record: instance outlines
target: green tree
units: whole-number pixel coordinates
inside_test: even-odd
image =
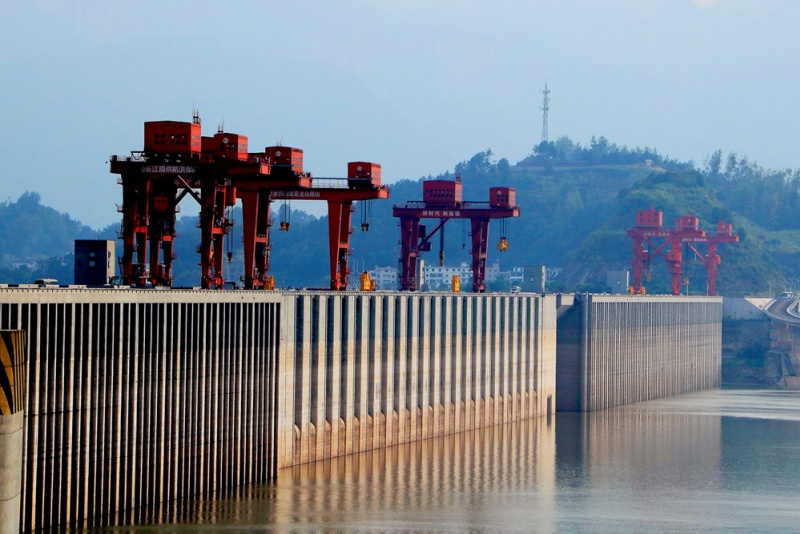
[[[717,150],[712,154],[708,160],[707,165],[707,171],[710,176],[714,178],[719,177],[721,168],[722,158],[722,150]]]
[[[552,142],[543,141],[534,148],[534,156],[538,159],[547,160],[551,160],[555,158],[557,154],[556,145]]]

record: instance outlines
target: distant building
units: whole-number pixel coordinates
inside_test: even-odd
[[[509,274],[509,281],[511,286],[515,286],[522,287],[524,280],[524,267],[513,267]]]
[[[524,279],[522,285],[522,291],[526,292],[543,294],[545,293],[546,279],[547,281],[546,267],[541,265],[534,266],[524,266]]]
[[[453,276],[459,276],[462,288],[471,286],[473,275],[471,263],[463,262],[456,266],[440,266],[436,264],[430,264],[421,259],[418,262],[419,271],[417,276],[420,288],[424,290],[445,290],[449,291],[452,286]],[[493,282],[503,279],[515,286],[523,286],[524,268],[516,266],[509,271],[500,271],[500,260],[496,260],[487,266],[486,273],[486,282]],[[369,271],[370,277],[375,281],[379,290],[393,290],[399,287],[399,278],[398,269],[391,267],[376,267]]]
[[[495,282],[501,276],[499,260],[495,260],[492,264],[488,265],[486,270],[485,277],[486,282]],[[471,273],[471,267],[470,270]]]
[[[627,294],[629,285],[629,273],[626,269],[625,271],[607,271],[607,292],[611,294]]]
[[[451,287],[452,279],[453,275],[459,275],[461,282],[463,288],[466,283],[472,284],[473,273],[471,264],[466,262],[462,262],[457,266],[443,266],[426,264],[424,267],[424,280],[430,290],[449,288]],[[485,275],[487,282],[493,282],[504,276],[508,277],[508,273],[502,273],[500,270],[500,265],[498,260],[487,266]]]
[[[471,284],[472,273],[470,265],[464,262],[457,266],[449,266],[425,265],[424,270],[424,279],[429,289],[434,290],[451,288],[452,276],[459,275],[462,285],[469,280]]]
[[[115,273],[115,242],[111,240],[75,240],[74,267],[74,283],[91,286],[99,286],[109,284]]]
[[[12,269],[27,269],[33,271],[39,267],[39,263],[35,261],[31,261],[27,262],[12,262]]]
[[[380,267],[376,266],[374,269],[369,271],[370,276],[376,283],[376,288],[379,290],[396,290],[398,287],[398,269],[391,267]]]
[[[558,267],[546,267],[546,282],[548,283],[554,281],[559,275],[563,269]]]

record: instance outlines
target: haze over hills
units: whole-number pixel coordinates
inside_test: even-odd
[[[631,245],[625,230],[634,223],[636,210],[653,206],[664,212],[664,225],[671,228],[674,218],[689,212],[699,217],[702,229],[713,230],[720,219],[732,223],[741,243],[720,245],[722,260],[717,285],[719,294],[735,295],[776,293],[797,283],[800,254],[800,180],[798,171],[768,171],[732,153],[726,159],[717,151],[700,170],[692,162],[681,162],[660,156],[655,149],[618,147],[602,137],[583,147],[562,136],[557,142],[539,144],[530,156],[512,166],[506,159],[495,160],[488,149],[456,165],[454,171],[435,178],[453,179],[457,173],[464,183],[464,200],[488,201],[488,187],[504,185],[516,188],[521,217],[509,220],[505,230],[497,220],[491,223],[489,261],[500,260],[501,269],[539,264],[563,269],[548,291],[604,291],[606,270],[630,269]],[[45,274],[69,283],[72,279],[71,253],[74,239],[98,238],[115,239],[118,224],[96,231],[41,204],[37,193],[27,193],[14,202],[0,203],[0,282],[23,283]],[[327,217],[315,217],[281,202],[273,203],[274,218],[291,217],[291,231],[283,232],[273,225],[271,271],[280,287],[326,287],[328,282]],[[371,201],[368,233],[359,231],[363,205],[357,205],[353,221],[351,269],[355,272],[379,266],[396,266],[399,253],[397,220],[391,216],[392,205],[422,198],[421,179],[392,183],[390,201]],[[175,285],[193,286],[198,284],[196,215],[184,215],[177,222]],[[445,229],[445,261],[448,266],[468,262],[469,224],[452,219]],[[238,280],[242,273],[241,225],[236,225],[229,246],[235,260],[225,266],[227,279]],[[690,259],[685,266],[692,294],[705,293],[705,266]],[[646,284],[649,293],[666,293],[670,285],[664,262],[654,261],[652,281]],[[502,233],[509,240],[510,250],[501,254],[495,247]],[[438,262],[438,249],[422,256],[427,262]],[[191,206],[183,206],[183,214],[192,213]],[[242,220],[237,208],[233,218]],[[503,290],[502,284],[489,289]]]

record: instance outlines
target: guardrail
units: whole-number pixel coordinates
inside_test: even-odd
[[[798,307],[800,307],[800,299],[796,299],[794,302],[787,307],[787,313],[798,319],[800,319],[800,310],[798,310]]]
[[[785,314],[778,314],[770,311],[769,309],[774,303],[770,304],[763,312],[772,320],[778,321],[793,325],[800,325],[800,310],[797,309],[800,304],[800,299],[797,299],[789,305],[785,310]]]

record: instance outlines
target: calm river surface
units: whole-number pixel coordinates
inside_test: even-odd
[[[800,531],[800,392],[737,390],[716,390],[632,405],[594,414],[558,413],[557,417],[491,428],[282,471],[274,483],[246,488],[233,497],[203,499],[184,504],[164,523],[112,529],[119,532],[261,531],[268,532],[424,532],[775,532]]]

